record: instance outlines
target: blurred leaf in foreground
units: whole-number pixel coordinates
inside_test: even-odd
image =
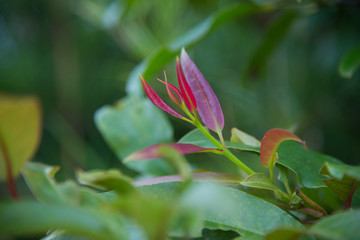
[[[13,181],[19,174],[19,172],[25,162],[30,160],[37,148],[40,140],[42,128],[41,127],[41,108],[39,100],[33,96],[19,97],[8,95],[0,95],[0,180],[7,180],[13,196],[16,195],[15,186],[10,187]]]

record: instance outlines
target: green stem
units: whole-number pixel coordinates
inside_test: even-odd
[[[315,209],[319,211],[325,216],[327,215],[327,212],[319,205],[307,196],[299,189],[296,188],[295,191],[297,195],[307,203],[313,207]]]
[[[273,167],[270,167],[269,169],[270,175],[270,179],[273,184],[274,182],[273,169]]]
[[[222,150],[221,154],[225,156],[238,166],[248,174],[250,175],[255,173],[253,170],[248,167],[242,162],[234,155],[231,152],[231,151],[217,141],[202,125],[199,121],[194,121],[194,125],[214,144],[218,149]]]

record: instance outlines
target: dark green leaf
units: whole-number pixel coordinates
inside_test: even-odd
[[[342,77],[347,78],[351,78],[353,74],[358,68],[360,65],[360,44],[357,44],[357,45],[353,47],[349,50],[348,51],[342,59],[339,66],[339,72]]]
[[[320,170],[325,162],[339,163],[340,161],[336,159],[329,156],[314,152],[310,150],[306,149],[299,143],[292,141],[284,141],[280,146],[277,151],[279,158],[277,163],[282,165],[290,169],[296,173],[300,181],[305,187],[311,188],[326,187],[322,181],[325,177],[320,174]]]

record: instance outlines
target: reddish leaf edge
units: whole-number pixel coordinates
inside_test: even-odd
[[[291,140],[296,141],[300,143],[304,146],[305,150],[307,147],[304,141],[294,134],[286,130],[278,128],[275,128],[270,130],[266,132],[261,142],[260,151],[260,158],[261,164],[265,167],[269,168],[273,168],[278,158],[277,151],[278,148],[283,141]]]

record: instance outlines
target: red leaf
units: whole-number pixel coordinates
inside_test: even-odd
[[[176,66],[178,82],[179,84],[180,90],[182,94],[186,104],[187,105],[189,110],[193,112],[197,109],[197,106],[195,98],[191,89],[185,77],[182,69],[180,63],[179,59],[177,56]]]
[[[199,114],[205,125],[210,129],[216,132],[223,129],[224,125],[224,119],[222,110],[218,100],[216,96],[211,87],[197,67],[190,58],[187,54],[184,49],[182,49],[181,56],[181,64],[187,81],[195,97]]]
[[[166,85],[167,91],[169,96],[176,104],[180,105],[183,100],[183,98],[179,90],[173,85],[167,82],[167,79],[165,74],[165,81],[163,81],[159,79],[158,80],[164,84]],[[170,91],[173,90],[176,94],[178,97],[178,98]]]
[[[154,105],[166,112],[172,115],[181,119],[183,116],[178,113],[168,106],[149,85],[140,74],[139,74],[143,87],[147,95]]]
[[[171,147],[178,151],[181,154],[185,155],[185,154],[201,152],[209,150],[213,150],[213,148],[203,148],[196,145],[191,144],[177,143],[171,143],[167,144],[157,144],[141,150],[134,153],[127,157],[123,162],[127,162],[137,160],[149,160],[164,157],[162,154],[160,154],[158,150],[162,147]]]
[[[264,166],[268,168],[273,168],[276,162],[278,157],[276,152],[278,148],[283,141],[290,140],[298,141],[299,142],[306,148],[305,142],[303,141],[298,137],[294,134],[286,130],[280,129],[272,129],[265,133],[265,134],[261,142],[260,152],[260,156],[261,164]]]

